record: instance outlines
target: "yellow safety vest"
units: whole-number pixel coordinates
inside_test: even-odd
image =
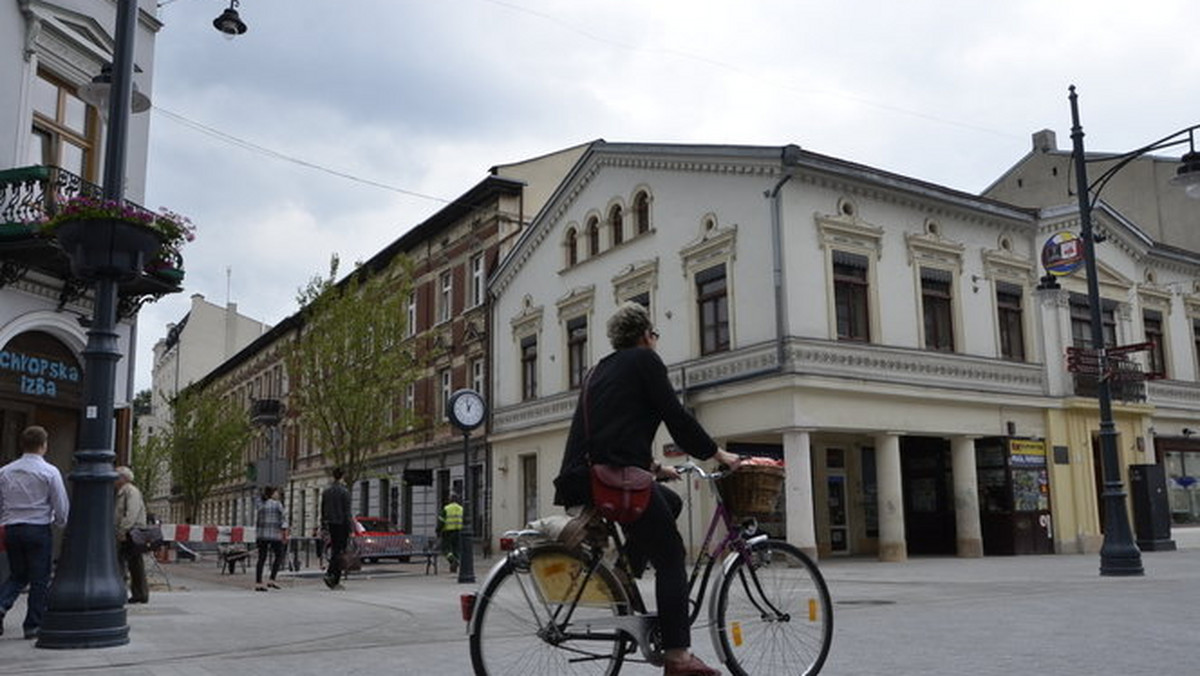
[[[463,525],[463,507],[457,503],[448,503],[444,509],[443,531],[454,531],[461,530]]]

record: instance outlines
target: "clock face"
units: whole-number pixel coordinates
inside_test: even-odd
[[[481,396],[473,390],[462,390],[453,397],[451,403],[451,413],[452,421],[458,426],[465,429],[470,429],[478,426],[483,421],[486,411],[486,406]]]

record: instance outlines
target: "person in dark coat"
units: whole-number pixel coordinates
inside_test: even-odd
[[[555,481],[555,504],[567,507],[591,504],[589,463],[642,467],[655,473],[661,479],[679,479],[679,473],[654,461],[652,445],[659,426],[664,423],[677,446],[699,460],[712,459],[735,470],[741,463],[740,456],[721,449],[681,404],[669,380],[667,368],[655,350],[659,337],[646,308],[636,302],[624,302],[608,321],[607,332],[614,351],[599,361],[587,376],[571,426],[561,469]],[[683,503],[675,493],[656,482],[649,506],[638,520],[624,526],[632,548],[654,565],[657,608],[666,660],[663,673],[669,676],[707,676],[718,673],[690,652],[685,551],[683,539],[674,521]],[[582,527],[580,522],[594,517],[587,513],[572,523],[576,532]]]
[[[323,491],[321,499],[322,524],[329,535],[330,544],[328,566],[324,579],[325,584],[332,589],[337,588],[340,583],[343,572],[343,554],[346,550],[352,526],[351,505],[350,492],[342,481],[344,473],[341,467],[334,467],[332,471],[333,482]]]

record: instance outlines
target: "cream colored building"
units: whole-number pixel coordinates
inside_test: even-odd
[[[819,554],[875,554],[886,560],[902,560],[912,553],[982,554],[986,545],[1014,547],[1015,537],[981,513],[980,498],[989,475],[976,462],[1020,454],[1038,476],[1022,497],[1041,540],[1017,547],[1078,548],[1075,533],[1054,531],[1045,485],[1049,410],[1058,406],[1045,363],[1059,348],[1048,345],[1038,315],[1044,299],[1036,290],[1040,225],[1035,212],[787,146],[767,147],[596,143],[592,145],[493,277],[493,534],[553,511],[552,491],[577,393],[578,374],[609,351],[603,323],[620,301],[635,299],[647,304],[662,336],[657,346],[684,401],[719,442],[734,450],[785,459],[788,480],[779,512],[764,527]],[[712,498],[691,488],[691,538],[698,543]],[[657,443],[660,454],[673,450],[664,431]]]

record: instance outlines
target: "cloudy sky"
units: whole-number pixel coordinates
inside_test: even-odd
[[[185,292],[145,307],[140,316],[136,388],[149,388],[152,344],[186,313],[193,292],[221,305],[231,299],[242,313],[272,324],[296,311],[295,292],[337,252],[346,264],[367,258],[483,178],[489,168],[592,140],[781,145],[786,144],[977,193],[1029,151],[1032,131],[1055,129],[1061,147],[1070,146],[1067,85],[1077,84],[1089,150],[1126,151],[1198,122],[1200,55],[1191,38],[1195,0],[722,0],[242,0],[238,9],[249,32],[227,41],[210,24],[228,4],[219,0],[164,0],[159,11],[165,26],[157,38],[146,206],[168,206],[196,221],[199,238],[187,247]]]

